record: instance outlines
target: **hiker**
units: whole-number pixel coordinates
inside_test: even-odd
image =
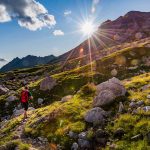
[[[21,93],[21,104],[24,109],[24,121],[27,117],[28,103],[28,101],[33,99],[33,95],[32,97],[30,90],[29,92],[29,89],[27,85],[25,85]]]

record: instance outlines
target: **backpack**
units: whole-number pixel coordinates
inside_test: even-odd
[[[24,102],[22,103],[28,102],[28,97],[29,99],[28,92],[27,90],[23,90],[21,93],[21,102]]]

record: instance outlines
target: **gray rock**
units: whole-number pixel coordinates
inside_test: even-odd
[[[142,137],[141,134],[137,134],[139,135],[136,135],[132,137],[131,136],[131,140],[137,140],[141,138]]]
[[[13,114],[12,116],[15,117],[22,115],[24,113],[24,109],[14,109]],[[30,107],[29,106],[28,111],[32,111],[36,109],[32,107]]]
[[[122,102],[119,103],[119,108],[118,112],[121,113],[125,112],[124,111],[124,106]]]
[[[17,100],[17,97],[12,95],[10,96],[5,100],[8,102],[12,102]]]
[[[120,139],[124,136],[125,132],[124,129],[120,128],[118,128],[114,133],[114,138]]]
[[[7,94],[5,93],[9,92],[9,89],[2,85],[0,85],[0,95]]]
[[[78,139],[78,144],[81,149],[89,149],[90,150],[90,146],[91,148],[90,143],[90,142],[86,140],[82,139]]]
[[[145,106],[142,108],[145,112],[149,112],[150,110],[150,106]]]
[[[87,132],[82,132],[78,135],[79,139],[81,139],[87,140]]]
[[[141,106],[145,103],[144,102],[142,99],[141,101],[139,101],[135,104],[138,104],[136,105],[140,107]]]
[[[131,102],[129,105],[130,108],[136,108],[137,106],[136,102]]]
[[[73,132],[74,131],[69,131],[68,135],[71,139],[72,138],[76,139],[78,136],[78,134]]]
[[[97,95],[94,100],[94,105],[95,107],[99,106],[103,106],[101,107],[106,106],[112,104],[114,101],[115,103],[115,100],[116,98],[121,96],[125,96],[126,92],[126,89],[125,88],[120,81],[121,80],[116,79],[118,78],[113,77],[113,78],[107,81],[102,83],[97,86]]]
[[[106,145],[109,135],[107,132],[101,129],[98,129],[95,134],[96,142],[97,142],[102,146],[106,146]]]
[[[147,95],[147,99],[150,99],[150,95]]]
[[[51,90],[56,84],[56,80],[49,76],[46,77],[41,81],[40,86],[40,90],[44,91]]]
[[[42,98],[38,98],[38,105],[41,105],[42,104],[44,100]]]
[[[63,97],[61,100],[62,103],[66,102],[72,99],[74,97],[72,95],[68,95],[68,96]]]
[[[75,141],[72,145],[71,150],[78,150],[78,146],[79,147],[77,143]]]
[[[107,115],[107,113],[101,108],[97,107],[92,109],[86,113],[85,117],[84,117],[86,122],[96,124],[103,124]]]

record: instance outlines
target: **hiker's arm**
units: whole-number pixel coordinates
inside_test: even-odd
[[[33,98],[33,97],[30,91],[29,94],[29,99],[32,100]]]

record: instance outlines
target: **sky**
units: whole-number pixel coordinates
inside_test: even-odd
[[[9,61],[16,57],[20,57],[21,58],[27,55],[45,56],[52,54],[56,56],[60,55],[70,50],[75,47],[88,37],[84,36],[80,29],[81,24],[82,24],[87,20],[92,20],[95,28],[108,19],[113,20],[125,14],[130,11],[136,10],[137,11],[150,12],[150,0],[0,0],[0,67],[6,63],[2,59]]]

